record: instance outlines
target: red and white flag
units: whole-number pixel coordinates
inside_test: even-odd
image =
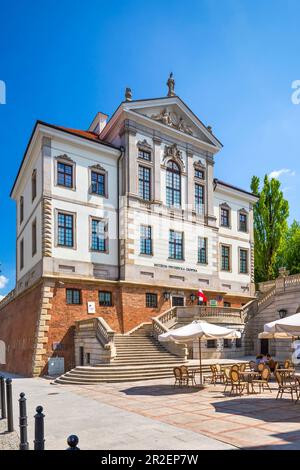
[[[201,288],[200,289],[199,287],[198,292],[199,301],[203,302],[207,302],[207,298],[203,292]]]

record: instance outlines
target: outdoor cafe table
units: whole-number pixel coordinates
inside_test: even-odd
[[[257,371],[242,371],[244,372],[240,372],[241,377],[248,383],[247,388],[248,394],[255,393],[253,385],[253,380],[260,375],[259,374]],[[250,385],[251,387],[251,392],[250,389]]]

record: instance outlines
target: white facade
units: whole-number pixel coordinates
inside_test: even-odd
[[[106,115],[98,113],[89,130],[85,132],[65,129],[39,122],[34,131],[11,194],[17,203],[17,289],[21,290],[31,285],[41,276],[68,277],[80,279],[104,279],[187,289],[203,288],[216,293],[250,297],[253,272],[253,227],[252,206],[256,201],[255,196],[214,179],[214,155],[223,147],[212,133],[177,96],[165,98],[123,102],[106,125]],[[105,224],[105,250],[92,249],[91,219],[99,220]],[[59,228],[59,213],[72,216],[72,246],[63,246]],[[171,205],[166,193],[173,194],[167,187],[170,183],[170,162],[174,162],[178,172],[174,178],[179,181],[180,203]],[[182,233],[182,256],[173,258],[170,254],[170,231]],[[141,226],[151,227],[151,253],[141,253]],[[93,193],[92,172],[103,175],[106,190],[101,195]],[[59,163],[73,173],[71,187],[60,184],[58,169]],[[206,260],[199,262],[198,237],[206,239]],[[195,184],[202,186],[203,198],[198,211],[195,201]],[[229,247],[229,263],[227,271],[223,269],[222,245]],[[221,226],[221,207],[228,211],[229,227]],[[32,253],[33,221],[36,221],[36,253]],[[140,181],[141,167],[150,178],[149,186]],[[36,174],[36,197],[32,200],[32,173]],[[244,213],[246,230],[240,231],[239,213]],[[24,208],[23,222],[20,223],[20,203],[22,197]],[[245,266],[241,271],[240,249],[246,257]],[[141,187],[150,192],[148,197],[141,196]],[[140,156],[143,150],[148,159]],[[200,170],[201,178],[195,175]]]

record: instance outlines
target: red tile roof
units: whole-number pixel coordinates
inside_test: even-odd
[[[95,132],[81,130],[77,129],[68,128],[61,126],[55,126],[61,129],[74,134],[77,135],[95,140],[101,142],[101,140],[98,135],[99,134],[93,133]]]

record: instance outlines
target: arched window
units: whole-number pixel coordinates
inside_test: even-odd
[[[180,169],[176,162],[172,160],[170,160],[167,165],[166,176],[166,200],[167,206],[180,207],[181,205],[181,178]]]

